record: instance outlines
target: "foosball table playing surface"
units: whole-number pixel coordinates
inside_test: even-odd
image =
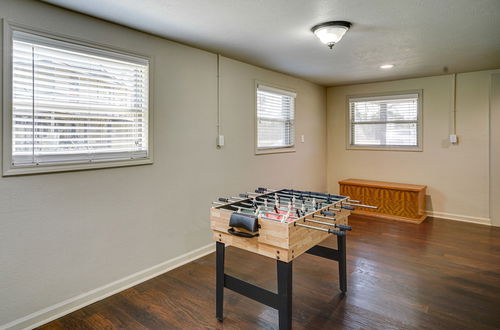
[[[291,329],[292,315],[292,268],[293,260],[306,253],[337,261],[339,268],[339,288],[345,294],[347,290],[346,267],[346,236],[351,227],[347,224],[350,211],[358,207],[375,208],[375,206],[363,205],[349,197],[315,192],[286,189],[277,190],[258,187],[254,192],[241,193],[238,197],[222,198],[215,202],[211,210],[211,226],[216,244],[216,316],[219,321],[223,321],[223,303],[224,287],[278,310],[279,320],[279,329]],[[274,293],[225,273],[224,268],[225,244],[275,259],[277,263],[278,292]],[[334,234],[337,238],[337,249],[317,245],[330,236]]]

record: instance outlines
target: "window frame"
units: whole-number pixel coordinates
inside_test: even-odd
[[[423,151],[423,89],[417,89],[415,90],[409,90],[386,92],[363,94],[358,94],[348,95],[346,98],[346,150],[357,150],[380,151],[402,151],[419,152]],[[380,145],[381,146],[373,145],[352,145],[352,126],[351,121],[350,100],[355,98],[374,97],[389,97],[394,96],[405,95],[408,94],[417,94],[417,146],[402,146]]]
[[[296,125],[297,117],[296,119],[297,97],[297,92],[293,89],[264,82],[255,80],[254,99],[255,103],[254,112],[254,128],[255,140],[254,138],[255,154],[260,155],[282,153],[291,153],[296,151],[296,140],[295,136],[296,130]],[[273,147],[258,147],[258,93],[259,85],[270,89],[274,89],[278,92],[281,91],[285,94],[295,94],[294,106],[293,110],[294,118],[293,122],[294,136],[293,144],[291,146]]]
[[[2,115],[3,123],[0,127],[1,135],[3,139],[2,166],[2,176],[9,176],[46,173],[85,170],[153,164],[154,137],[153,130],[154,126],[153,117],[153,81],[154,63],[153,59],[149,56],[114,47],[111,47],[94,42],[84,40],[34,28],[22,24],[10,22],[4,19],[2,24],[3,30],[3,78],[2,80],[3,86],[2,90],[3,94]],[[125,59],[130,57],[143,59],[149,62],[148,87],[148,155],[146,158],[142,158],[126,160],[108,160],[68,162],[56,164],[47,164],[14,166],[12,160],[12,106],[13,84],[12,74],[13,70],[12,65],[13,55],[12,51],[14,31],[17,31],[72,44],[76,46],[88,47],[92,48],[97,52],[110,52],[117,56],[117,58],[121,56]]]

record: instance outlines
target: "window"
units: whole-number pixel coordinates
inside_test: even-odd
[[[271,151],[274,149],[282,149],[282,151],[292,151],[294,144],[294,122],[295,100],[296,94],[292,92],[258,84],[257,89],[257,152],[261,151]]]
[[[389,150],[393,149],[400,150],[421,150],[421,117],[420,92],[412,92],[403,94],[363,97],[350,97],[348,101],[349,105],[349,144],[348,148],[363,148],[382,149]]]
[[[59,40],[15,29],[11,33],[10,81],[11,85],[10,106],[3,109],[8,112],[8,127],[4,127],[5,137],[9,142],[8,148],[4,148],[4,159],[9,158],[7,171],[4,164],[4,175],[112,166],[150,162],[148,86],[149,63],[147,59]],[[6,156],[5,149],[10,150]]]

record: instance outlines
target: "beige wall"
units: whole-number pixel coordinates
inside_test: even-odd
[[[211,203],[217,196],[226,196],[260,186],[281,187],[326,190],[326,99],[325,88],[302,80],[225,58],[221,58],[221,100],[223,132],[226,138],[226,148],[216,150],[216,55],[34,1],[16,0],[1,0],[0,16],[11,21],[79,38],[150,55],[154,60],[154,127],[155,161],[154,165],[99,170],[0,178],[0,326],[40,310],[211,243],[208,214]],[[298,144],[295,153],[254,156],[255,79],[297,90],[297,137],[304,133],[307,142]]]
[[[336,87],[327,89],[327,127],[328,152],[327,171],[328,189],[332,192],[338,192],[338,181],[347,178],[355,178],[401,182],[428,185],[428,209],[438,216],[489,224],[489,102],[491,71],[457,74],[456,122],[459,145],[451,145],[448,140],[452,94],[452,75]],[[346,150],[346,99],[348,95],[408,90],[423,89],[423,152]]]

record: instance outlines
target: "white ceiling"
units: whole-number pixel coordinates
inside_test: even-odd
[[[449,72],[461,72],[500,68],[500,0],[227,0],[87,0],[83,1],[65,0],[43,0],[50,3],[214,52],[252,64],[301,77],[325,85],[336,85],[442,74],[445,66],[449,68]],[[319,23],[332,20],[346,20],[352,22],[353,26],[339,43],[330,50],[311,34],[310,28]],[[392,70],[380,70],[379,65],[389,63],[396,65]]]

